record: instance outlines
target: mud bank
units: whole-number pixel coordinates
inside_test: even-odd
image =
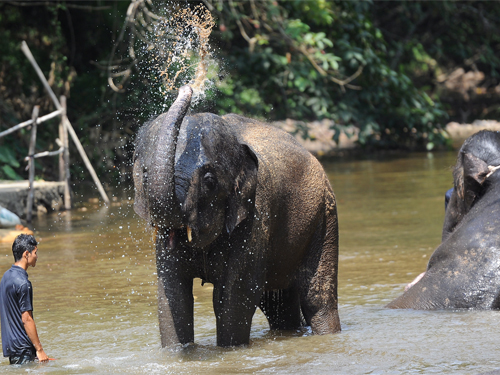
[[[33,214],[44,214],[51,211],[58,211],[64,208],[64,182],[57,182],[35,181],[34,186]],[[27,208],[26,209],[29,186],[28,181],[0,181],[0,205],[24,219],[26,218]]]

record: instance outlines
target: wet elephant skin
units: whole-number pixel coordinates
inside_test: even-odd
[[[184,86],[169,111],[143,126],[137,136],[134,156],[135,212],[156,228],[156,242],[160,331],[163,346],[193,342],[193,278],[199,278],[214,285],[213,302],[217,327],[217,344],[221,346],[248,345],[252,318],[257,307],[262,309],[272,329],[297,329],[307,323],[317,335],[340,332],[337,303],[338,227],[335,197],[327,177],[319,162],[288,134],[272,126],[236,115],[217,116],[209,113],[186,116],[192,90]]]
[[[447,208],[443,228],[442,242],[431,256],[424,277],[400,296],[386,306],[392,308],[433,309],[500,309],[500,170],[496,170],[500,163],[500,136],[499,132],[481,131],[466,140],[459,151],[456,165],[453,172],[454,178],[454,189]]]

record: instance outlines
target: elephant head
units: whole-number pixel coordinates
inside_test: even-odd
[[[442,241],[444,242],[467,213],[484,194],[492,184],[493,175],[500,163],[500,132],[480,131],[467,139],[462,146],[458,154],[457,161],[453,171],[454,183],[454,189],[447,208],[443,228],[443,232]]]
[[[442,242],[431,255],[425,272],[412,282],[402,295],[386,306],[392,308],[436,309],[451,308],[499,309],[500,305],[500,274],[498,264],[498,257],[500,246],[500,235],[497,229],[500,224],[500,202],[498,198],[500,186],[500,144],[500,132],[482,131],[468,138],[460,149],[453,173],[454,179],[454,189],[446,211]]]
[[[258,161],[256,156],[248,146],[239,142],[230,130],[228,124],[221,117],[208,113],[185,117],[191,99],[192,89],[187,85],[180,89],[178,97],[167,113],[144,125],[137,136],[133,167],[135,191],[135,201],[134,208],[137,214],[167,235],[172,246],[180,240],[195,247],[204,247],[224,232],[231,233],[237,225],[251,213],[256,189]]]

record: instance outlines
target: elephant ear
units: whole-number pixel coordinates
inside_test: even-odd
[[[243,144],[243,156],[241,164],[241,168],[234,182],[233,188],[229,197],[228,210],[226,217],[226,229],[229,234],[245,219],[252,213],[255,202],[255,194],[258,177],[258,160],[255,154],[248,146]]]
[[[456,189],[454,189],[451,196],[445,212],[445,217],[443,225],[442,236],[442,243],[449,237],[463,217],[465,213],[465,206],[463,201],[459,197]]]
[[[458,197],[465,203],[465,210],[464,214],[471,208],[476,198],[480,196],[483,189],[483,185],[486,180],[487,176],[490,171],[487,163],[474,155],[470,153],[462,153],[461,163],[458,163],[454,173],[455,187],[457,190]]]

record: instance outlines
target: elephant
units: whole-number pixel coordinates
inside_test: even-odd
[[[442,233],[442,241],[430,257],[426,271],[411,284],[403,294],[388,304],[388,308],[407,308],[423,310],[442,309],[500,309],[500,171],[500,132],[481,131],[467,138],[459,151],[456,164],[453,171],[454,187],[446,210]]]
[[[252,318],[258,306],[264,312],[271,330],[292,330],[309,325],[313,334],[330,334],[341,330],[337,303],[338,243],[338,222],[335,196],[327,176],[318,160],[290,135],[274,126],[234,114],[220,116],[209,113],[187,114],[193,93],[192,87],[185,85],[179,89],[177,98],[167,112],[142,126],[137,134],[133,159],[133,172],[135,192],[134,211],[154,228],[158,285],[158,314],[162,347],[194,342],[193,317],[193,279],[198,278],[213,285],[213,305],[216,318],[217,345],[222,347],[248,345]]]

